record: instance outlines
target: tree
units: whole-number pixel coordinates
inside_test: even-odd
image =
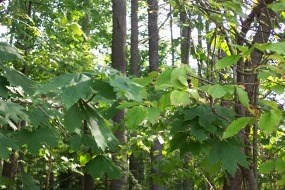
[[[125,75],[126,73],[126,1],[113,0],[113,26],[112,49],[112,67],[121,72]],[[113,118],[113,121],[118,125],[118,129],[115,131],[115,135],[123,145],[127,142],[126,130],[123,122],[124,116],[124,110],[120,110]],[[127,171],[125,171],[121,179],[115,179],[111,181],[111,189],[117,190],[118,189],[125,189],[127,185]],[[117,162],[121,162],[122,167],[126,170],[126,164],[127,166],[126,159],[126,155],[123,155],[124,158]]]
[[[150,72],[153,71],[157,71],[159,67],[158,43],[159,41],[158,19],[158,1],[156,0],[148,0],[148,7],[149,5],[148,14],[148,26],[149,48],[149,62]],[[158,139],[154,139],[153,146],[152,144],[151,151],[151,164],[152,166],[151,171],[152,175],[156,176],[157,177],[160,175],[156,165],[158,164],[162,157],[162,145],[159,141]],[[153,177],[152,176],[151,181],[150,188],[153,190],[159,190],[162,188],[160,184],[153,179]]]

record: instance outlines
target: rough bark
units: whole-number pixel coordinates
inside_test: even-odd
[[[233,178],[229,179],[229,182],[224,184],[224,190],[237,189],[241,189],[242,183],[242,178],[244,178],[245,182],[244,186],[248,189],[253,190],[259,190],[258,185],[256,171],[256,164],[253,162],[257,154],[257,146],[251,148],[250,136],[251,126],[247,126],[243,132],[239,134],[241,140],[244,141],[245,146],[244,151],[246,155],[249,160],[250,165],[249,169],[241,167],[241,170],[238,170],[236,174]],[[255,6],[249,15],[247,19],[242,22],[242,32],[237,38],[237,42],[239,45],[243,45],[245,36],[250,29],[251,24],[256,20],[258,24],[258,29],[253,39],[253,43],[266,43],[268,40],[272,29],[270,16],[270,12],[265,5],[274,2],[272,0],[268,0],[259,3],[256,7]],[[261,64],[263,55],[260,51],[254,50],[251,55],[251,60],[244,62],[241,59],[238,63],[236,69],[236,84],[244,84],[246,92],[247,92],[250,100],[250,102],[254,107],[256,104],[256,100],[258,96],[258,84],[257,73],[253,72],[255,68]],[[237,114],[241,117],[246,116],[251,116],[251,114],[242,107],[238,101],[236,105],[236,110]],[[254,136],[252,141],[256,143],[258,137]],[[245,68],[246,68],[252,71],[248,73],[245,73]]]
[[[158,1],[156,0],[148,0],[149,9],[148,10],[148,26],[149,44],[149,63],[150,71],[154,71],[158,69],[159,67],[158,45],[159,40],[158,21],[157,23],[158,17]]]
[[[159,42],[158,20],[158,1],[156,0],[148,0],[148,7],[149,5],[148,14],[148,24],[149,46],[149,62],[150,72],[158,70],[159,66],[158,41]],[[162,156],[161,157],[162,145],[158,140],[155,140],[152,145],[151,150],[151,164],[152,166],[151,171],[151,175],[155,177],[151,177],[150,182],[150,189],[153,190],[158,190],[162,189],[162,188],[161,184],[160,184],[153,179],[155,178],[159,178],[159,170],[154,165],[158,163]]]
[[[150,179],[150,189],[153,190],[161,190],[162,188],[161,184],[155,180],[161,178],[159,177],[160,173],[158,167],[157,169],[157,165],[162,158],[162,150],[163,146],[159,141],[158,139],[155,139],[151,148],[151,163],[152,165],[151,170],[151,174],[155,177]]]
[[[136,75],[134,76],[139,76],[139,63],[140,61],[138,43],[138,0],[131,0],[131,74]]]
[[[14,184],[15,177],[17,173],[17,168],[18,164],[17,163],[18,159],[18,155],[16,151],[13,151],[10,156],[9,161],[4,161],[3,166],[2,172],[2,176],[8,179],[10,182],[7,188],[8,190],[12,190],[14,186],[13,184]]]
[[[190,46],[190,41],[191,29],[190,25],[189,20],[187,17],[187,13],[185,11],[181,11],[183,12],[180,12],[180,19],[181,29],[180,27],[181,33],[181,63],[184,64],[189,64]]]
[[[113,0],[113,25],[112,48],[112,57],[111,55],[112,63],[112,67],[126,75],[126,17],[126,0]],[[123,174],[120,179],[116,179],[111,181],[110,188],[111,190],[115,190],[126,189],[127,185],[127,167],[126,169],[127,161],[122,155],[122,159],[118,159],[116,154],[113,154],[113,158],[116,164],[120,165],[123,170]],[[124,116],[124,110],[120,110],[113,118],[113,121],[118,124],[118,128],[115,132],[115,137],[123,144],[127,143],[126,131],[125,127],[122,123]]]

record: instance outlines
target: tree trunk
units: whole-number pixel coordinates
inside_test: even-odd
[[[126,17],[126,0],[113,0],[113,25],[112,48],[112,67],[120,71],[124,74],[126,74]],[[118,159],[116,154],[113,154],[113,158],[116,163],[120,165],[123,170],[123,174],[121,178],[111,181],[110,190],[118,190],[122,189],[122,190],[126,189],[127,185],[127,164],[126,155],[121,156],[120,160]],[[126,131],[125,127],[122,122],[124,118],[124,110],[120,110],[113,118],[113,121],[119,126],[115,133],[116,138],[123,144],[127,143]]]
[[[148,0],[148,7],[149,5],[148,14],[148,24],[149,46],[149,62],[150,72],[158,70],[159,66],[158,41],[159,42],[158,20],[158,1],[156,0]],[[162,157],[161,153],[162,151],[162,145],[156,138],[156,141],[155,139],[151,148],[151,175],[154,177],[151,177],[150,182],[150,189],[153,190],[158,190],[162,189],[161,184],[155,181],[154,178],[159,178],[159,171],[155,166],[159,161]]]
[[[149,44],[149,63],[150,71],[156,71],[159,67],[158,45],[159,38],[158,23],[158,1],[156,0],[148,0],[149,9],[148,10],[148,26]]]
[[[138,0],[131,0],[131,74],[136,75],[134,76],[139,76],[139,63],[140,61],[138,43]]]
[[[14,186],[14,183],[15,177],[17,173],[17,168],[18,164],[17,163],[18,159],[18,155],[16,151],[13,151],[10,156],[10,157],[9,161],[4,161],[3,165],[2,176],[8,179],[10,183],[9,184],[7,188],[7,190],[12,190]]]
[[[185,11],[181,11],[183,12],[180,12],[180,19],[181,29],[180,27],[181,33],[181,63],[184,64],[189,64],[190,46],[190,41],[191,29],[190,25],[189,20],[187,17],[187,13]]]
[[[155,139],[151,148],[151,165],[152,163],[151,171],[151,175],[155,176],[153,177],[151,177],[150,184],[150,189],[153,190],[161,190],[162,188],[161,184],[158,181],[157,183],[157,179],[160,179],[160,173],[158,167],[157,169],[157,165],[162,158],[162,150],[163,146],[159,141],[158,139]]]
[[[257,175],[256,176],[257,167],[256,163],[252,162],[257,159],[252,157],[257,155],[257,147],[251,147],[250,136],[251,126],[247,126],[244,131],[240,132],[240,139],[245,143],[244,151],[250,163],[249,169],[241,167],[241,170],[238,170],[235,176],[230,181],[230,183],[225,183],[224,190],[241,189],[242,183],[242,178],[244,178],[246,183],[244,185],[247,189],[254,190],[258,190]],[[247,32],[250,30],[250,26],[253,21],[256,20],[258,24],[258,28],[256,33],[253,39],[253,43],[265,43],[268,41],[272,28],[270,18],[270,11],[262,1],[252,10],[247,19],[242,23],[242,35],[237,38],[238,45],[243,45],[243,41],[242,37],[245,37]],[[256,101],[259,93],[258,90],[258,84],[257,73],[249,73],[243,74],[246,72],[243,68],[248,68],[253,70],[261,64],[262,59],[263,55],[260,51],[254,50],[251,54],[251,60],[244,62],[240,59],[236,68],[236,80],[237,84],[244,84],[246,91],[250,100],[250,105],[256,106]],[[240,117],[251,116],[251,114],[242,107],[238,101],[236,107],[236,111]],[[264,2],[268,4],[273,3],[273,0],[268,0]],[[256,145],[257,138],[256,136],[253,136],[253,141]],[[256,131],[256,128],[252,129]]]

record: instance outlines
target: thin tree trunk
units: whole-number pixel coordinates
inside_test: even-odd
[[[157,165],[162,158],[162,150],[163,146],[159,141],[158,139],[155,139],[151,148],[151,163],[152,165],[151,170],[151,174],[155,176],[154,178],[161,179],[160,178],[160,173],[158,167],[157,169]],[[162,188],[161,184],[153,179],[153,178],[151,178],[150,183],[150,189],[153,190],[161,190]]]
[[[159,66],[158,46],[159,37],[158,24],[158,1],[156,0],[148,0],[149,9],[148,10],[148,24],[149,42],[149,61],[150,71],[154,71],[158,70]]]
[[[150,72],[158,70],[159,66],[158,44],[159,40],[158,21],[158,1],[156,0],[148,0],[148,7],[149,5],[148,14],[148,24],[149,46],[149,62]],[[153,143],[151,149],[151,175],[154,177],[151,177],[150,182],[150,189],[153,190],[161,190],[162,188],[161,184],[155,181],[154,178],[159,178],[159,171],[155,166],[159,161],[162,157],[161,153],[162,151],[162,145],[156,138]]]
[[[191,29],[190,25],[189,20],[187,17],[187,13],[185,11],[181,11],[183,12],[180,12],[180,16],[181,32],[181,63],[184,64],[189,64],[190,46],[190,41]]]
[[[112,48],[112,67],[126,75],[126,17],[126,0],[113,0],[113,25]],[[127,172],[128,174],[126,155],[121,156],[121,159],[119,160],[116,154],[113,154],[113,160],[119,165],[120,165],[123,171],[123,175],[120,179],[116,179],[111,181],[110,190],[122,190],[127,189]],[[120,110],[113,118],[113,121],[118,124],[118,128],[115,132],[115,137],[124,145],[127,141],[126,130],[123,124],[124,114],[124,110]]]
[[[140,61],[138,43],[138,0],[131,0],[131,74],[136,75],[134,76],[139,76],[139,63]]]
[[[174,49],[173,38],[173,19],[172,12],[172,8],[171,4],[169,4],[170,20],[170,29],[171,45],[171,58],[172,66],[174,66],[175,61],[175,57],[174,53],[175,53]]]

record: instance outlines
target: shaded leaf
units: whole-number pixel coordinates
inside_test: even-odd
[[[145,120],[147,116],[147,112],[146,108],[145,108],[141,106],[135,106],[128,110],[125,116],[125,124],[129,129],[133,129],[139,125]]]
[[[0,97],[7,99],[8,97],[8,91],[9,91],[7,87],[5,86],[9,86],[9,83],[5,77],[0,76]]]
[[[6,102],[0,99],[0,124],[9,124],[11,128],[13,128],[15,131],[17,128],[17,123],[23,120],[28,122],[29,120],[28,116],[22,111],[24,108],[18,104],[8,101]]]
[[[25,173],[21,173],[22,180],[23,184],[23,190],[40,190],[40,188],[37,184],[36,180],[29,174]]]
[[[32,95],[35,91],[36,83],[32,80],[22,73],[14,69],[3,66],[0,67],[6,72],[4,72],[4,76],[6,77],[9,82],[11,86],[18,86],[22,87],[25,92],[30,95]]]
[[[5,61],[11,61],[15,59],[22,59],[24,58],[20,55],[18,50],[10,45],[6,43],[2,42],[0,42],[0,62]]]
[[[82,127],[82,120],[85,118],[84,113],[79,105],[80,104],[75,104],[71,107],[70,107],[64,115],[64,121],[65,127],[66,127],[68,131],[72,132],[76,129]]]
[[[119,179],[121,176],[121,170],[109,159],[104,156],[100,155],[99,155],[94,158],[87,164],[85,169],[87,173],[89,173],[94,179],[98,178],[102,178],[105,173],[107,174],[109,179]]]
[[[16,135],[17,144],[20,146],[27,145],[28,151],[33,154],[36,155],[37,155],[39,150],[41,149],[43,145],[55,147],[58,145],[58,138],[59,136],[56,130],[52,128],[46,127],[40,127],[42,128],[38,128],[31,130],[25,129],[21,129]]]
[[[241,145],[232,139],[229,139],[225,141],[219,141],[217,140],[211,143],[212,148],[211,149],[209,153],[209,158],[210,164],[214,164],[219,161],[222,163],[224,169],[228,171],[233,177],[235,173],[237,168],[238,168],[238,164],[245,167],[248,167],[248,163],[244,154],[241,149],[242,145]]]
[[[19,149],[15,141],[12,139],[6,136],[1,133],[0,134],[0,158],[3,159],[8,159],[10,155],[11,151],[10,153],[9,148],[14,148],[12,149],[17,150]]]

